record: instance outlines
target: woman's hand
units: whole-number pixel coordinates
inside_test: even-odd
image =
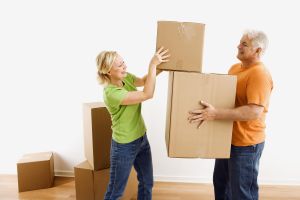
[[[156,66],[162,63],[170,61],[167,59],[166,58],[170,57],[170,54],[166,54],[168,55],[165,54],[169,51],[168,49],[164,49],[164,47],[161,47],[155,54],[152,58],[150,62],[150,66]]]

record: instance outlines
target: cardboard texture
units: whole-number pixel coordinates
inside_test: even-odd
[[[163,21],[158,21],[157,28],[157,32],[156,51],[162,46],[168,49],[171,56],[169,62],[160,64],[157,69],[168,70],[181,71],[198,72],[202,72],[202,62],[203,54],[204,38],[205,24],[197,23],[185,22]]]
[[[177,72],[169,72],[169,78],[168,95],[166,129],[166,144],[169,157],[194,158],[198,157],[203,158],[229,158],[231,142],[233,122],[222,120],[206,121],[197,129],[198,123],[190,124],[187,118],[189,116],[188,111],[196,109],[202,106],[198,103],[202,100],[209,103],[218,108],[233,108],[235,104],[236,84],[236,77],[229,75],[208,74]]]
[[[109,168],[110,164],[110,148],[112,136],[111,124],[111,118],[109,113],[104,103],[97,102],[95,103],[87,103],[83,104],[83,110],[84,144],[84,148],[85,156],[88,161],[92,167],[93,170],[97,170]]]
[[[75,178],[76,200],[98,200],[103,199],[109,182],[109,169],[105,169],[97,171],[92,170],[90,164],[86,161],[74,167],[75,174]],[[129,200],[137,194],[138,182],[137,183],[136,173],[134,169],[132,169],[123,195],[122,200]]]
[[[41,153],[26,154],[22,156],[22,157],[17,163],[18,182],[18,186],[19,192],[47,188],[52,187],[54,180],[54,164],[53,153],[51,152],[43,152]]]

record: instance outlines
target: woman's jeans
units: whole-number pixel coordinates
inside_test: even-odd
[[[231,154],[230,159],[216,159],[215,164],[213,178],[215,198],[217,200],[258,200],[258,186],[257,179],[259,168],[259,162],[264,146],[264,142],[256,145],[242,147],[238,146],[231,146]]]
[[[129,175],[133,165],[137,173],[137,177],[139,182],[138,189],[138,200],[152,200],[153,174],[151,150],[146,134],[144,136],[132,142],[125,144],[121,144],[116,142],[112,139],[110,158],[110,180],[105,196],[104,200],[118,200],[121,198],[126,186]]]

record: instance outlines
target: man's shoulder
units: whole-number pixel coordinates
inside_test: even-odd
[[[256,75],[266,76],[270,76],[271,78],[271,75],[267,67],[262,63],[259,64],[252,69],[252,73]]]
[[[228,72],[228,74],[233,74],[238,71],[241,67],[241,63],[236,63],[234,64],[230,67],[230,68]]]

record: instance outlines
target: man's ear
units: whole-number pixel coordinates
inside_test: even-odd
[[[258,55],[261,55],[262,51],[262,48],[258,47],[256,51],[257,54],[258,52]]]

